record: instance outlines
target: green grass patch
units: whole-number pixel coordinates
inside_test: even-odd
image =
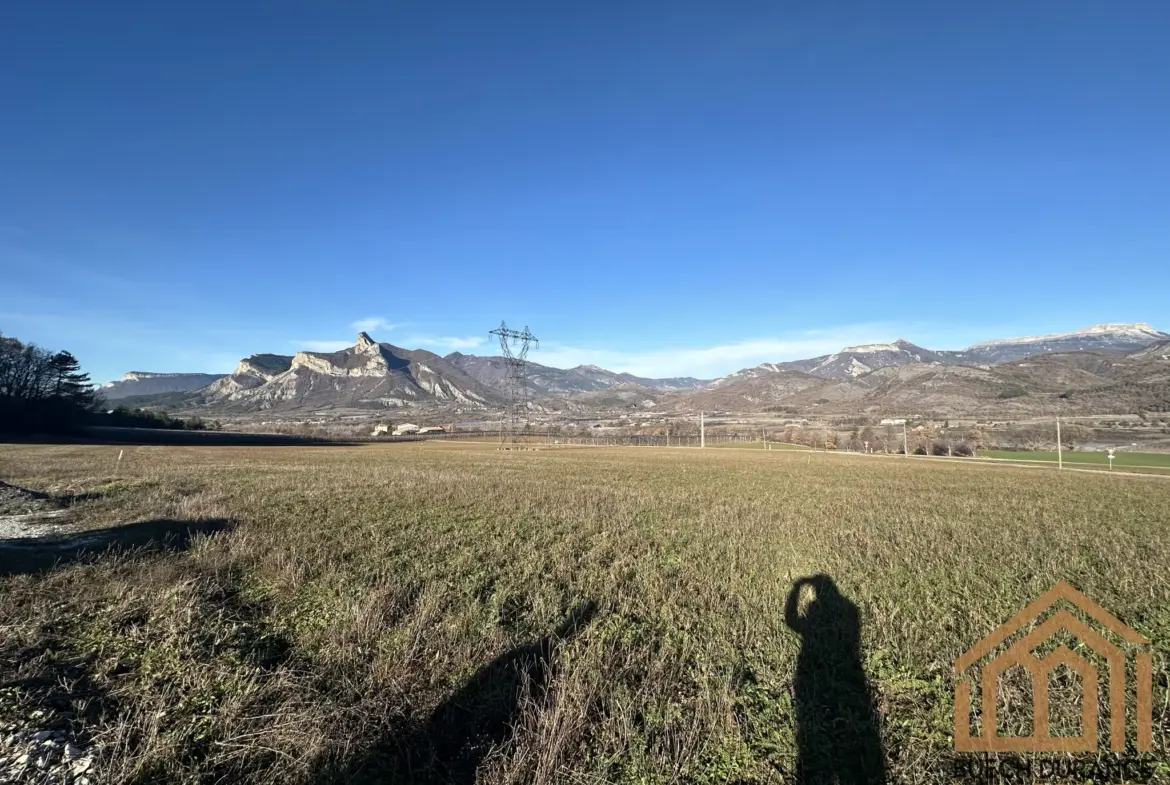
[[[1170,453],[1160,453],[1117,451],[1113,461],[1114,467],[1149,467],[1170,469]],[[997,458],[1025,461],[1057,462],[1058,458],[1056,451],[1009,451],[979,450],[978,457]],[[1065,451],[1062,457],[1063,462],[1072,464],[1108,467],[1109,463],[1107,453],[1092,451]]]

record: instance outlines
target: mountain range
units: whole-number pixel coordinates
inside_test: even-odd
[[[770,363],[738,372],[716,382],[786,370],[798,371],[822,378],[837,379],[856,377],[881,368],[922,363],[934,363],[983,367],[1050,353],[1089,351],[1121,352],[1136,350],[1157,342],[1170,339],[1170,334],[1161,332],[1144,323],[1130,324],[1104,324],[1069,333],[991,341],[973,345],[962,351],[934,351],[917,346],[903,339],[891,343],[847,347],[836,353],[819,357],[776,364]]]
[[[136,396],[189,391],[204,387],[222,378],[225,374],[187,373],[161,373],[132,371],[125,374],[121,379],[103,384],[100,390],[102,395],[108,400],[112,400]]]
[[[690,377],[664,378],[659,379],[639,377],[626,373],[616,373],[594,365],[583,365],[568,369],[559,369],[530,362],[527,365],[527,381],[533,395],[568,395],[612,388],[618,385],[633,385],[661,391],[693,389],[705,385],[706,381]],[[506,360],[501,357],[467,355],[456,352],[444,357],[458,368],[479,381],[494,388],[503,386],[506,374]]]
[[[888,410],[965,411],[1031,406],[1078,389],[1077,402],[1090,401],[1095,408],[1136,405],[1162,400],[1170,369],[1170,335],[1141,323],[1101,325],[1069,333],[979,343],[960,351],[934,351],[900,339],[892,343],[847,347],[836,353],[803,360],[763,364],[711,381],[687,377],[661,379],[645,378],[586,365],[563,370],[529,362],[528,381],[534,409],[580,412],[603,409],[653,408],[658,411],[701,409],[740,411],[783,409],[831,412]],[[505,359],[456,353],[445,356],[378,343],[363,331],[353,346],[335,353],[299,352],[293,355],[259,354],[243,359],[231,375],[132,373],[105,388],[107,398],[186,409],[212,408],[226,413],[340,411],[426,406],[466,411],[497,409],[505,403]],[[1108,388],[1123,384],[1128,392],[1110,404]]]

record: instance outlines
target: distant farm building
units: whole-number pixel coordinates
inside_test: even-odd
[[[405,423],[400,425],[393,431],[393,435],[398,436],[416,434],[420,432],[420,428],[416,424]]]
[[[375,425],[372,433],[375,436],[389,434],[392,426],[389,424],[379,424]]]
[[[442,434],[446,432],[444,428],[440,426],[429,426],[421,428],[418,432],[421,434]]]

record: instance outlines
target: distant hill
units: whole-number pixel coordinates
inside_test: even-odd
[[[658,379],[641,377],[611,371],[592,365],[583,365],[568,369],[559,369],[530,362],[526,365],[529,390],[535,396],[567,396],[579,393],[609,389],[621,385],[633,385],[659,391],[693,389],[703,386],[708,381],[687,377]],[[497,389],[503,389],[507,370],[505,358],[496,356],[476,356],[455,352],[443,358],[456,367],[487,386]]]
[[[693,409],[740,411],[759,411],[790,406],[794,397],[805,390],[822,386],[825,380],[807,373],[780,367],[757,374],[747,373],[719,380],[703,390],[678,400]]]
[[[917,362],[888,366],[854,376],[826,379],[782,368],[764,373],[736,375],[695,394],[677,398],[673,403],[676,409],[742,411],[788,410],[799,413],[916,415],[920,414],[1022,416],[1063,412],[1069,414],[1131,413],[1141,411],[1170,411],[1170,343],[1160,343],[1128,353],[1077,351],[1041,355],[1018,361],[985,366]]]
[[[129,397],[196,390],[207,386],[223,378],[225,374],[185,373],[161,373],[134,371],[126,373],[120,380],[107,383],[101,387],[100,391],[104,398],[111,401]]]
[[[750,369],[746,369],[719,380],[716,384],[723,384],[740,378],[757,377],[773,372],[795,371],[829,379],[853,378],[881,368],[916,363],[947,362],[943,354],[925,349],[902,339],[890,344],[877,344],[847,347],[836,353],[808,359],[779,363],[769,363]]]
[[[1068,333],[991,341],[973,345],[963,352],[947,353],[952,361],[964,364],[996,364],[1013,361],[1044,354],[1082,351],[1105,352],[1131,352],[1159,342],[1170,340],[1170,334],[1156,330],[1147,323],[1128,324],[1104,324]]]
[[[828,379],[855,378],[881,368],[924,363],[985,366],[1014,361],[1045,354],[1080,351],[1125,353],[1170,339],[1170,335],[1156,330],[1146,323],[1130,324],[1104,324],[1069,333],[991,341],[974,345],[961,351],[929,350],[900,339],[892,343],[847,347],[836,353],[808,359],[777,363],[768,363],[742,370],[716,381],[717,385],[780,371],[797,371]]]

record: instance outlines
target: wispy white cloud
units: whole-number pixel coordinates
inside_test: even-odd
[[[0,328],[4,333],[54,349],[67,348],[80,358],[84,369],[98,383],[119,378],[127,371],[229,373],[240,359],[258,350],[257,335],[240,328],[222,333],[200,325],[185,324],[179,329],[171,325],[93,310],[76,310],[69,313],[51,310],[53,304],[30,298],[30,305],[44,307],[43,311],[34,313],[0,310]]]
[[[356,338],[347,340],[321,339],[295,340],[288,342],[299,349],[318,352],[333,352],[343,350],[356,344]],[[378,331],[384,332],[394,330],[398,325],[391,323],[383,317],[368,317],[349,323],[352,330],[370,333]],[[375,340],[379,339],[375,336]]]
[[[579,365],[596,365],[615,371],[650,377],[692,376],[702,378],[713,378],[767,362],[781,362],[833,353],[846,346],[891,341],[900,334],[897,329],[887,325],[860,325],[826,330],[814,330],[703,347],[683,347],[641,351],[629,351],[574,346],[552,342],[542,342],[541,349],[530,354],[530,359],[538,363],[555,367],[567,368]]]
[[[485,339],[477,336],[460,337],[450,336],[434,337],[436,336],[414,335],[404,341],[405,345],[411,348],[416,346],[425,348],[444,349],[450,351],[463,351],[477,348],[485,343]]]
[[[357,331],[370,332],[378,330],[389,331],[394,330],[398,325],[391,323],[383,317],[369,317],[352,322],[350,326]]]
[[[297,340],[289,342],[300,349],[317,352],[333,352],[342,350],[354,345],[354,341],[338,340]]]
[[[408,349],[423,348],[441,351],[456,351],[473,350],[484,344],[485,340],[481,337],[439,336],[417,334],[404,337],[394,343]],[[333,352],[351,347],[355,344],[355,340],[304,339],[289,341],[290,344],[302,350],[321,352]]]

